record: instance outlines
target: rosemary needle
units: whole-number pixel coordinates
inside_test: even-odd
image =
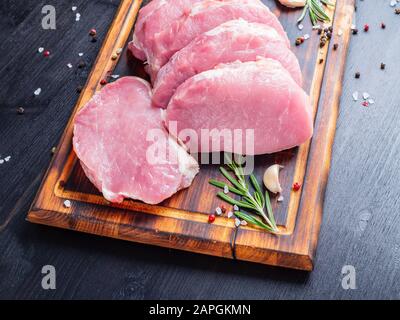
[[[329,22],[330,20],[329,16],[326,13],[324,9],[323,5],[329,6],[333,6],[333,4],[326,0],[306,0],[306,4],[305,5],[302,13],[299,18],[297,22],[300,23],[304,19],[307,12],[308,10],[309,12],[310,18],[313,25],[317,25],[318,21],[325,22]]]

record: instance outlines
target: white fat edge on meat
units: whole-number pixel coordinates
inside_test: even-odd
[[[277,31],[273,28],[259,23],[251,23],[241,18],[235,19],[222,24],[211,30],[205,33],[206,36],[215,36],[225,32],[231,32],[238,35],[243,33],[243,28],[248,29],[247,32],[254,36],[263,36],[268,35],[273,38],[280,41],[281,37]]]
[[[167,130],[170,144],[176,152],[176,157],[178,164],[179,171],[182,175],[184,180],[182,184],[183,187],[188,187],[188,185],[194,178],[199,172],[200,168],[197,162],[188,152],[187,146],[183,142],[182,140],[168,132],[168,126],[167,128],[166,121],[167,113],[165,109],[160,109],[161,119],[165,125],[165,129]]]
[[[234,1],[230,0],[232,1],[204,1],[194,4],[190,13],[189,16],[194,16],[200,13],[209,9],[209,8],[213,8],[211,9],[222,7],[227,5],[244,6],[242,5],[258,7],[263,3],[256,1],[243,1],[238,0]]]

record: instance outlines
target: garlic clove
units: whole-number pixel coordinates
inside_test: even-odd
[[[306,5],[306,0],[279,0],[280,3],[285,6],[288,7],[292,8],[303,7]]]
[[[279,181],[279,172],[284,167],[277,164],[271,166],[265,171],[263,179],[264,184],[267,189],[271,192],[275,194],[283,192]]]

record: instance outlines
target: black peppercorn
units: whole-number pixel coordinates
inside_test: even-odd
[[[26,112],[25,111],[23,107],[19,107],[17,110],[17,114],[20,115],[22,115]]]
[[[355,74],[355,78],[358,79],[360,78],[360,72],[356,72]]]

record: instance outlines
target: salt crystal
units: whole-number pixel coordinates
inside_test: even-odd
[[[229,217],[227,218],[232,218],[233,216],[233,212],[231,211],[229,211],[227,215]]]
[[[75,21],[80,21],[81,16],[80,13],[76,13],[76,17]]]
[[[342,36],[343,34],[343,30],[341,29],[339,29],[337,34],[338,36]]]
[[[224,193],[227,194],[229,193],[229,187],[225,185],[224,188]]]
[[[77,10],[77,8],[78,7],[74,6],[71,8],[73,12]]]
[[[322,27],[318,24],[312,27],[312,29],[316,30],[314,29],[319,29]]]
[[[235,226],[238,227],[241,225],[241,221],[237,218],[235,218]]]
[[[241,223],[242,226],[247,226],[248,223],[244,220],[242,220]]]
[[[67,208],[71,208],[71,204],[72,205],[70,200],[65,200],[64,203],[64,207]]]
[[[124,48],[118,48],[116,51],[117,55],[118,54],[122,53],[123,49]]]
[[[239,207],[236,205],[234,205],[233,209],[234,207],[234,211],[239,211]]]
[[[218,216],[221,216],[222,214],[222,209],[219,207],[217,207],[215,211]]]
[[[351,27],[352,30],[355,30],[356,29],[356,25],[352,24]]]
[[[359,94],[358,91],[356,91],[351,95],[353,96],[353,100],[356,101],[358,101]]]
[[[370,104],[374,104],[375,102],[375,100],[371,98],[372,99],[368,99],[368,103]]]
[[[363,94],[363,99],[366,100],[370,97],[369,93],[365,92]]]
[[[81,57],[85,54],[83,53],[78,53],[78,56]]]
[[[6,161],[4,162],[9,162],[11,158],[11,156],[7,156],[4,160]]]
[[[43,49],[45,48],[41,47],[39,49],[38,47],[38,52],[41,53],[45,50]]]
[[[0,166],[2,163],[3,165],[5,161],[2,159],[0,159]]]
[[[277,199],[278,202],[283,202],[284,201],[284,197],[282,195],[278,197],[280,198]]]
[[[111,78],[116,79],[117,79],[121,76],[119,75],[111,75]]]
[[[73,67],[71,63],[69,63],[68,62],[67,67],[71,69]]]
[[[298,28],[299,30],[303,30],[304,26],[304,25],[300,23],[299,25],[298,23]]]
[[[40,94],[42,90],[43,89],[39,88],[38,89],[34,91],[34,95],[36,96],[40,95]]]
[[[304,34],[303,38],[306,40],[310,38],[310,35],[308,34]]]
[[[391,0],[390,5],[392,7],[396,6],[398,1],[396,0]]]

